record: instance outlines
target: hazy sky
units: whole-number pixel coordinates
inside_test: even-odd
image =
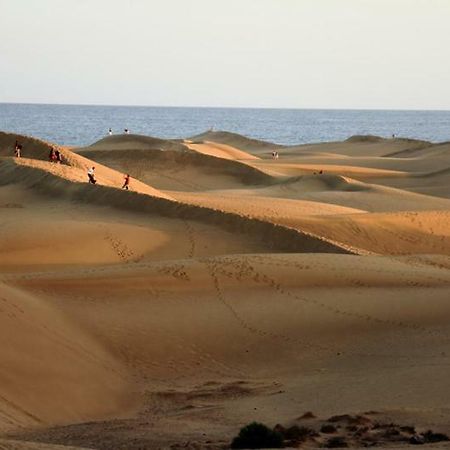
[[[0,102],[25,102],[197,106],[237,106],[315,108],[383,108],[450,109],[450,0],[0,0]]]

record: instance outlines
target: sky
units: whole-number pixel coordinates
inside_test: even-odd
[[[281,108],[450,109],[450,0],[0,0],[0,102],[180,106],[272,107]]]

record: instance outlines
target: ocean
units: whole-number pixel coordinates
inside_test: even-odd
[[[79,146],[89,145],[107,135],[108,128],[112,128],[114,133],[122,133],[126,127],[134,134],[140,134],[163,138],[186,138],[200,133],[212,128],[238,133],[250,137],[286,145],[341,140],[357,134],[371,134],[386,137],[396,136],[420,139],[435,142],[450,141],[450,111],[403,111],[381,110],[341,110],[218,108],[174,107],[106,106],[28,104],[0,103],[0,131],[12,132],[29,135],[62,145]]]

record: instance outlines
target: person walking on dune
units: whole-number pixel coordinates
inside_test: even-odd
[[[110,137],[113,133],[111,128],[109,128],[108,133],[108,134]]]
[[[21,156],[22,145],[16,140],[14,149],[14,153],[15,157],[20,158]]]
[[[55,153],[55,162],[60,163],[62,163],[62,155],[60,151],[58,150],[56,150]]]
[[[124,189],[129,190],[130,176],[131,175],[127,174],[124,177],[124,183],[122,187],[122,189]]]
[[[90,168],[87,173],[88,177],[88,183],[92,184],[96,184],[95,173],[95,168],[94,166]]]
[[[52,147],[49,153],[49,161],[52,162],[56,162],[57,158],[56,153],[54,148]]]

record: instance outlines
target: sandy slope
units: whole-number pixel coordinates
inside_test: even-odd
[[[280,153],[280,155],[290,155],[295,154],[299,155],[310,152],[325,152],[353,157],[356,156],[377,157],[386,156],[401,152],[426,148],[432,145],[428,142],[409,139],[386,139],[374,136],[353,136],[345,141],[339,142],[322,143],[314,144],[309,144],[298,146],[293,146]]]
[[[120,356],[122,362],[145,386],[142,401],[145,406],[135,420],[118,425],[102,423],[65,428],[48,433],[31,433],[33,439],[49,439],[53,442],[64,442],[64,436],[79,445],[109,448],[104,442],[127,442],[133,436],[137,437],[136,445],[160,445],[164,442],[195,440],[200,441],[225,439],[243,423],[256,419],[269,423],[292,421],[307,409],[323,416],[347,411],[384,410],[398,421],[402,411],[408,411],[416,423],[424,412],[435,428],[448,419],[447,399],[442,394],[447,388],[449,306],[447,301],[450,278],[447,270],[390,258],[328,255],[261,255],[230,256],[188,261],[184,260],[113,268],[100,267],[87,270],[9,277],[9,281],[29,291],[39,291],[86,329],[111,352]],[[428,380],[429,389],[422,389],[423,378]]]
[[[248,216],[310,232],[317,235],[325,236],[331,240],[363,250],[382,254],[389,253],[396,254],[425,253],[450,255],[450,210],[432,211],[416,211],[377,213],[369,213],[361,210],[315,202],[277,198],[244,196],[233,194],[188,194],[173,193],[176,198],[189,203],[217,208],[234,212],[240,211]]]
[[[99,206],[59,201],[51,198],[38,196],[19,186],[0,187],[0,211],[2,215],[2,239],[0,243],[0,267],[9,270],[24,270],[24,268],[43,267],[56,265],[115,264],[147,260],[180,258],[228,253],[264,251],[268,246],[257,236],[251,237],[247,235],[237,234],[216,225],[190,220],[181,220],[156,214],[142,214],[138,212],[118,210],[112,208],[106,204]]]
[[[47,161],[52,147],[66,153],[63,147],[48,143],[39,139],[26,136],[23,136],[12,133],[7,133],[0,131],[0,156],[14,156],[14,147],[16,140],[22,145],[22,156],[26,158],[38,159]]]
[[[374,183],[386,184],[398,188],[427,195],[437,196],[450,199],[450,167],[429,172],[418,172],[402,178],[387,180],[385,178],[375,179]]]
[[[242,185],[256,185],[270,182],[271,177],[257,169],[241,163],[230,157],[223,159],[223,149],[220,158],[216,157],[218,152],[207,146],[208,151],[202,147],[203,151],[195,151],[183,146],[182,148],[142,148],[140,141],[131,136],[122,139],[120,148],[114,146],[108,147],[101,141],[89,147],[77,149],[77,153],[122,172],[160,189],[197,191],[220,188],[232,188],[238,183]],[[247,159],[252,159],[250,154]]]
[[[420,157],[425,158],[432,157],[434,158],[442,156],[448,157],[450,153],[450,142],[445,142],[443,143],[435,144],[423,147],[412,148],[400,151],[395,152],[385,156],[393,156],[401,158],[408,157],[406,158],[416,157]]]
[[[90,338],[88,334],[50,306],[45,300],[0,282],[1,299],[0,332],[2,344],[0,352],[3,369],[0,374],[0,430],[5,430],[91,420],[122,413],[133,405],[131,389],[126,373],[112,355]]]
[[[108,136],[84,148],[87,151],[118,150],[116,151],[131,150],[158,150],[181,151],[186,151],[187,147],[181,142],[176,140],[174,141],[147,136],[130,134],[128,135],[116,135]]]
[[[445,197],[449,161],[446,146],[408,140],[355,137],[345,142],[283,147],[224,132],[209,132],[182,142],[134,135],[109,137],[76,152],[61,147],[66,164],[56,165],[46,161],[50,144],[20,136],[28,157],[19,160],[9,157],[16,135],[0,134],[0,364],[0,450],[58,450],[49,444],[108,450],[155,448],[222,449],[242,425],[257,419],[269,425],[299,423],[298,417],[309,409],[322,418],[337,414],[379,410],[378,420],[400,422],[450,433],[449,383],[450,201]],[[86,184],[86,168],[95,164],[100,185]],[[130,192],[120,189],[124,171],[133,175]],[[267,157],[274,148],[281,154],[277,162]]]
[[[285,146],[250,138],[234,133],[222,131],[208,131],[192,137],[188,139],[194,142],[204,142],[204,141],[231,146],[245,152],[258,154],[261,153],[269,153],[275,150],[279,150]]]
[[[195,141],[184,141],[185,145],[190,149],[200,153],[221,158],[235,160],[243,160],[258,159],[257,157],[248,153],[226,144],[217,143],[206,141],[201,141],[200,143]]]

